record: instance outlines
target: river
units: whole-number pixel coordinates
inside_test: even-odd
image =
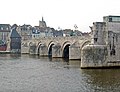
[[[120,69],[80,69],[80,61],[71,61],[67,62],[64,60],[59,58],[55,59],[56,58],[50,59],[47,57],[43,57],[24,55],[17,55],[1,54],[0,57],[0,92],[120,92]]]

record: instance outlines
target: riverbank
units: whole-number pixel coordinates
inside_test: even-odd
[[[10,51],[0,51],[0,54],[10,54]]]

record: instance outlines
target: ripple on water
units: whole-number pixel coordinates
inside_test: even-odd
[[[103,70],[97,69],[98,70],[91,69],[87,70],[85,69],[81,70],[79,66],[80,66],[80,62],[78,61],[73,61],[65,62],[61,59],[53,59],[49,60],[49,58],[36,57],[32,57],[27,55],[22,55],[22,56],[17,58],[17,56],[11,56],[7,55],[9,56],[4,56],[4,58],[0,56],[0,92],[119,92],[120,90],[120,73],[119,75],[120,70],[118,69],[114,70],[110,69]]]

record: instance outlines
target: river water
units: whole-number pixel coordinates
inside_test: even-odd
[[[120,92],[120,69],[87,69],[80,69],[80,61],[71,61],[67,62],[62,59],[59,58],[55,59],[50,59],[46,57],[42,57],[25,55],[20,55],[22,56],[16,55],[12,55],[2,54],[4,55],[0,55],[0,92]]]

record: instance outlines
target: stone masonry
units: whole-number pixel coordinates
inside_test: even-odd
[[[91,44],[84,47],[83,48],[81,54],[81,68],[101,68],[106,67],[104,68],[109,67],[109,68],[111,67],[115,67],[120,66],[120,16],[107,16],[103,17],[103,22],[94,22],[92,28],[91,26],[92,32],[91,40],[92,38]]]

